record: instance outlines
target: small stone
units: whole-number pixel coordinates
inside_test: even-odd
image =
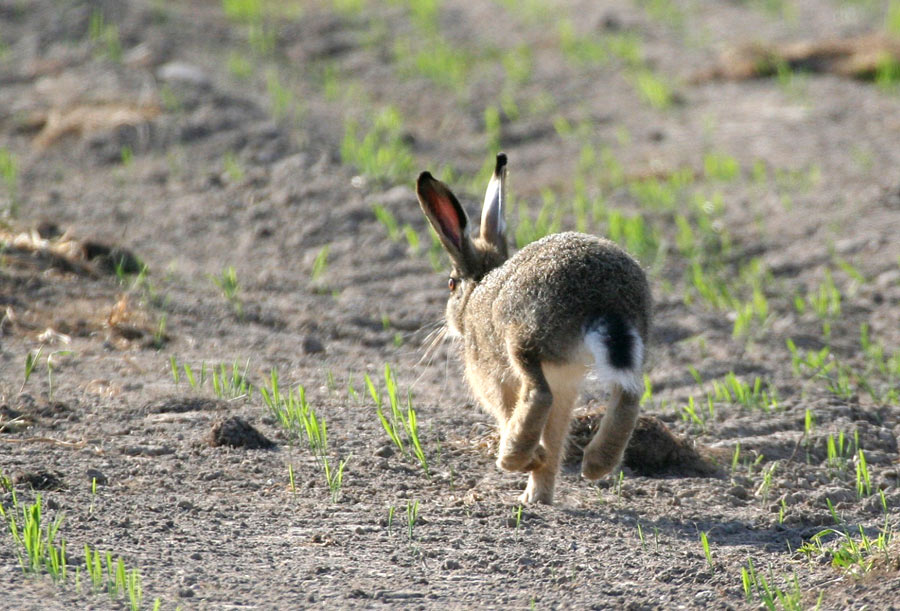
[[[207,74],[198,67],[188,63],[179,61],[174,61],[165,64],[157,70],[157,78],[163,81],[172,82],[177,81],[190,84],[201,87],[205,87],[210,84],[210,80]]]
[[[175,450],[169,446],[143,445],[125,446],[120,450],[123,454],[131,456],[159,456],[171,454],[174,454]]]
[[[457,570],[461,568],[460,563],[455,560],[449,559],[443,563],[443,568],[446,570]]]
[[[324,345],[317,337],[309,335],[303,339],[302,346],[304,353],[309,354],[317,354],[325,351]]]
[[[382,458],[388,458],[394,456],[395,452],[393,447],[390,445],[384,445],[376,451],[375,455]]]
[[[741,486],[745,488],[753,487],[753,482],[750,478],[740,475],[736,476],[732,477],[732,482],[736,485]]]
[[[94,469],[89,468],[86,472],[87,477],[89,482],[96,482],[96,485],[101,486],[108,485],[108,478],[101,471]]]
[[[36,230],[41,238],[49,240],[61,236],[62,232],[56,223],[47,220],[43,220],[37,225]]]
[[[728,491],[730,495],[742,500],[745,500],[749,498],[748,490],[740,485],[736,485],[731,487]]]
[[[856,500],[856,493],[849,489],[833,486],[820,491],[818,495],[818,502],[820,506],[824,506],[829,500],[833,505],[844,502],[851,502]]]

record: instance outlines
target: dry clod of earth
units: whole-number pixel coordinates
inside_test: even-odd
[[[38,150],[43,151],[64,137],[69,135],[83,137],[99,132],[105,132],[125,126],[139,127],[145,125],[152,119],[160,114],[159,105],[141,105],[130,103],[109,103],[96,105],[82,105],[66,108],[57,108],[34,113],[28,120],[28,124],[31,128],[40,130],[33,140],[33,146]]]
[[[275,444],[242,418],[236,416],[232,416],[214,423],[209,434],[209,443],[213,446],[221,446],[240,447],[248,449],[271,449]]]
[[[832,38],[821,40],[807,40],[789,43],[748,43],[725,50],[714,67],[702,71],[694,75],[690,81],[697,83],[715,79],[740,80],[772,76],[783,70],[816,73],[829,73],[844,77],[873,81],[889,62],[900,63],[900,39],[877,33],[846,38]]]
[[[34,490],[49,491],[59,491],[65,489],[62,474],[44,470],[37,471],[21,472],[14,474],[12,480],[14,484],[27,486]]]

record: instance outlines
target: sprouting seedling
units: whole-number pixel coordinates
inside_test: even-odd
[[[315,282],[319,281],[326,271],[328,264],[328,260],[330,245],[325,245],[319,252],[314,259],[311,273],[312,281]]]
[[[168,339],[166,335],[167,321],[167,315],[163,314],[158,320],[157,327],[154,333],[152,345],[158,350],[161,349]]]
[[[179,384],[179,372],[177,362],[174,356],[175,355],[171,355],[169,359],[169,363],[173,379],[176,386]]]
[[[393,520],[396,508],[394,505],[389,507],[388,513],[387,524],[387,529],[390,534],[392,528]]]
[[[702,411],[698,411],[695,403],[694,396],[689,396],[687,405],[685,405],[680,407],[682,419],[686,422],[691,422],[697,425],[701,432],[706,432],[706,423],[702,415]]]
[[[91,14],[89,25],[89,37],[92,43],[97,43],[99,46],[98,55],[104,55],[109,59],[113,61],[119,61],[122,56],[122,49],[119,34],[118,27],[114,24],[107,23],[101,10],[97,9]]]
[[[236,183],[243,180],[245,173],[237,157],[233,151],[227,151],[223,159],[223,166],[225,173],[231,181]]]
[[[767,501],[772,487],[774,473],[778,464],[774,462],[763,470],[763,479],[756,491],[756,495],[762,497],[764,501]]]
[[[418,519],[419,501],[415,500],[414,502],[408,502],[406,510],[408,531],[407,531],[409,540],[413,540],[414,527]]]
[[[523,505],[519,504],[512,511],[512,516],[515,529],[518,531],[521,525],[523,509]]]
[[[128,595],[129,607],[131,611],[140,611],[143,594],[141,583],[140,575],[137,569],[131,569],[127,574],[125,581],[126,590]],[[158,598],[154,607],[158,607],[160,602]]]
[[[649,375],[645,373],[643,377],[644,385],[644,392],[640,400],[640,404],[643,405],[647,404],[653,400],[653,389],[651,381]]]
[[[384,227],[388,234],[388,238],[393,242],[398,241],[401,237],[401,232],[400,227],[395,217],[391,211],[378,203],[373,206],[373,212],[376,218]]]
[[[711,555],[711,551],[709,543],[708,538],[707,532],[700,532],[700,538],[705,557],[708,565],[711,570],[715,569],[714,563]]]
[[[409,391],[407,394],[407,412],[404,424],[408,438],[412,443],[413,452],[423,469],[426,475],[430,477],[430,472],[428,462],[419,438],[417,414],[412,404],[412,395]]]
[[[43,345],[41,345],[36,352],[29,351],[25,359],[25,365],[24,380],[20,390],[21,393],[24,389],[36,366],[39,358],[43,349]]]
[[[289,485],[291,490],[292,494],[296,495],[296,490],[294,473],[292,464],[288,464]]]
[[[693,366],[689,364],[688,370],[695,382],[698,386],[702,386],[703,382],[702,377],[698,370]]]
[[[637,521],[637,531],[638,537],[640,541],[642,550],[646,551],[646,543],[641,523]]]
[[[831,516],[835,524],[839,525],[843,523],[843,521],[837,512],[830,498],[826,498],[826,504],[829,510]]]
[[[239,318],[243,317],[243,304],[237,295],[240,287],[234,266],[228,266],[222,270],[219,276],[210,276],[211,281],[219,288],[225,298],[232,307]]]
[[[191,366],[186,363],[183,366],[184,373],[187,380],[191,388],[196,390],[198,387],[198,385]]]
[[[337,468],[335,469],[330,465],[326,455],[323,452],[321,460],[326,479],[331,495],[332,502],[336,503],[340,495],[344,471],[345,466],[352,456],[348,456],[346,459],[340,460]]]
[[[856,468],[856,485],[858,498],[871,495],[871,482],[870,473],[867,464],[864,451],[861,449],[858,450],[858,458]]]
[[[748,567],[742,567],[741,571],[742,583],[746,601],[748,602],[752,599],[753,585],[758,587],[758,583],[752,561],[752,559],[748,558]]]
[[[410,224],[405,224],[402,228],[405,237],[410,251],[414,254],[418,254],[420,249],[420,239],[418,234],[414,228]]]
[[[11,218],[17,218],[19,210],[18,185],[18,179],[19,173],[17,160],[14,155],[4,148],[0,148],[0,177],[5,185],[9,200],[8,213]]]
[[[738,441],[735,446],[732,458],[731,465],[731,469],[732,475],[736,471],[739,464],[740,454],[740,442]]]
[[[353,383],[352,373],[348,379],[347,386],[348,395],[356,404],[360,403],[360,396],[358,392],[355,388]]]
[[[43,506],[41,494],[36,495],[35,503],[20,506],[14,491],[12,491],[12,507],[5,509],[0,504],[0,516],[7,522],[7,526],[15,544],[15,552],[22,570],[27,574],[34,574],[46,571],[54,581],[65,581],[67,569],[66,552],[66,542],[62,538],[57,545],[57,536],[64,517],[59,513],[51,523],[43,522]],[[21,524],[18,520],[17,514],[21,515]]]

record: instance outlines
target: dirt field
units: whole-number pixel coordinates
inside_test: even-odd
[[[893,539],[900,502],[900,71],[894,36],[900,36],[900,2],[750,1],[708,4],[676,0],[605,2],[335,0],[328,2],[0,0],[0,476],[0,607],[13,609],[159,608],[764,608],[883,609],[900,607],[900,547]],[[554,507],[517,505],[526,477],[497,470],[495,428],[464,386],[456,345],[432,341],[444,314],[447,265],[415,200],[414,177],[425,168],[450,183],[474,217],[498,149],[510,156],[510,236],[518,247],[551,231],[574,229],[612,237],[646,266],[655,298],[641,434],[635,437],[621,474],[593,485],[581,479],[575,459],[563,469]],[[6,526],[41,495],[44,527],[62,515],[55,546],[66,540],[67,576],[54,581],[47,566],[23,572],[23,549]],[[140,573],[142,602],[90,580],[84,545]],[[602,388],[587,382],[573,453],[606,400]],[[397,428],[401,451],[380,422],[365,375]],[[327,447],[310,443],[309,420],[327,423]],[[421,457],[399,418],[415,411]],[[399,412],[392,417],[384,367],[390,364]],[[804,41],[824,44],[793,56],[782,46]],[[282,396],[271,409],[273,370]],[[874,48],[852,40],[875,35]]]

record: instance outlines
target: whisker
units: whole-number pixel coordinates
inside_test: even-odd
[[[425,362],[430,365],[437,350],[444,342],[447,336],[447,329],[446,325],[442,324],[426,336],[424,342],[424,348],[422,356],[417,364],[420,365]]]

